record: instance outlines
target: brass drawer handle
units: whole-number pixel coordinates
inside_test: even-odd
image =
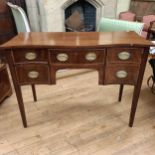
[[[64,62],[68,60],[69,56],[65,53],[61,53],[59,54],[58,54],[56,58],[57,58],[57,60],[61,61],[59,62]]]
[[[32,79],[34,79],[38,78],[39,74],[39,72],[35,71],[31,71],[29,72],[28,73],[28,77]]]
[[[125,70],[121,70],[116,72],[116,77],[118,78],[122,78],[120,79],[125,78],[126,78],[128,74]]]
[[[118,54],[118,58],[121,60],[126,60],[130,59],[131,55],[129,52],[124,51],[119,53]]]
[[[35,60],[37,58],[37,54],[33,52],[27,52],[25,55],[25,59],[30,60]]]
[[[93,61],[96,60],[97,56],[96,57],[96,53],[92,52],[88,53],[87,53],[85,57],[85,59],[89,61]]]

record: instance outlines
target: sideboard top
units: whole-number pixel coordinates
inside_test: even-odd
[[[151,42],[144,39],[134,32],[66,32],[31,32],[29,33],[20,33],[12,39],[4,44],[0,46],[1,49],[22,48],[26,48],[35,47],[33,48],[40,47],[48,47],[46,48],[52,47],[50,48],[55,47],[59,48],[64,47],[62,48],[73,47],[100,47],[105,46],[109,47],[114,46],[137,46],[148,47],[153,45]]]

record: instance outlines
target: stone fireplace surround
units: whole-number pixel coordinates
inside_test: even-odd
[[[28,13],[29,18],[32,31],[54,32],[64,32],[65,30],[65,23],[64,25],[65,18],[65,14],[64,12],[66,8],[78,0],[26,0],[27,7]],[[128,10],[130,0],[126,0],[126,7],[123,8],[125,9],[120,9],[119,6],[122,5],[121,2],[123,0],[86,0],[96,8],[96,26],[97,28],[101,17],[114,18],[116,18],[118,13],[118,8],[119,10],[119,11],[123,11]]]

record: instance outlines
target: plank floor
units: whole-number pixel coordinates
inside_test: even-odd
[[[34,103],[30,86],[23,86],[22,88],[26,111],[28,124],[28,128],[23,128],[17,104],[15,93],[10,97],[6,99],[0,107],[0,155],[147,155],[155,155],[155,95],[152,94],[146,84],[147,79],[151,72],[150,66],[148,64],[146,69],[138,105],[137,111],[133,128],[129,128],[128,125],[129,115],[131,103],[133,88],[132,86],[125,86],[122,102],[120,104],[117,100],[119,87],[117,85],[99,86],[97,80],[98,76],[96,71],[93,71],[82,74],[80,72],[73,70],[58,73],[57,85],[52,86],[42,85],[36,86],[38,98],[38,101]],[[78,74],[75,76],[65,76],[69,74]]]

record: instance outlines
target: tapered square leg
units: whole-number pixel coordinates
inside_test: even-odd
[[[144,73],[147,60],[148,54],[148,50],[150,49],[146,48],[143,53],[142,56],[142,61],[140,67],[138,78],[136,83],[134,87],[134,90],[133,95],[131,108],[130,115],[129,123],[129,127],[132,127],[133,125],[136,111],[139,97],[141,89],[142,81],[143,81],[143,77]]]
[[[37,100],[36,89],[34,84],[31,85],[32,89],[33,96],[35,103]]]
[[[18,103],[18,105],[20,112],[23,124],[23,125],[26,129],[27,125],[27,122],[26,117],[24,104],[22,94],[20,85],[18,81],[17,75],[15,74],[16,72],[15,67],[11,64],[13,64],[13,59],[12,54],[7,54],[7,57],[8,61],[11,74],[13,81],[13,83],[15,90]]]
[[[118,101],[121,102],[122,96],[124,86],[125,85],[121,84],[119,90],[119,94]]]

